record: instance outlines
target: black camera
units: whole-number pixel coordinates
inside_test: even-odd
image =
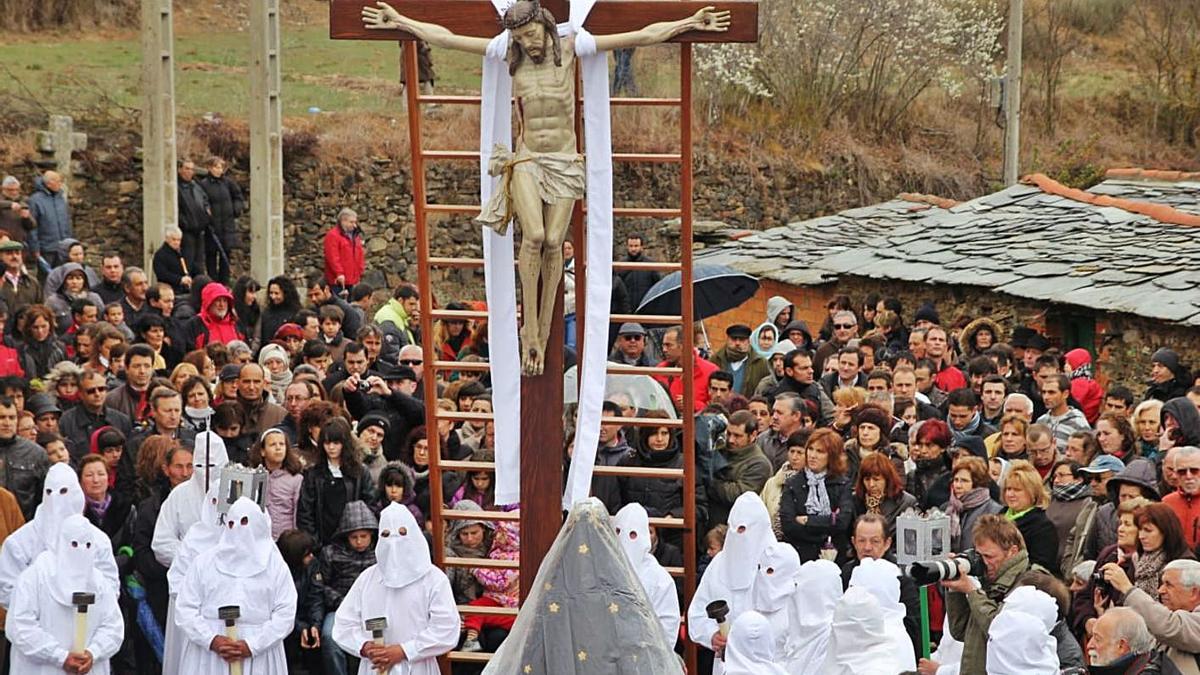
[[[978,552],[973,549],[966,549],[955,557],[942,560],[915,562],[910,565],[909,576],[920,586],[930,585],[940,581],[957,579],[965,575],[980,578],[985,575],[986,569],[983,559]]]
[[[1095,588],[1099,589],[1104,596],[1110,598],[1114,597],[1116,594],[1111,582],[1107,581],[1102,570],[1097,569],[1092,575],[1092,581]]]

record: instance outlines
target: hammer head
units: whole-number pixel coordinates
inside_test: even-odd
[[[717,600],[709,603],[706,607],[706,613],[709,618],[714,620],[718,623],[724,623],[729,611],[729,607],[727,602],[723,600]]]
[[[377,618],[367,619],[364,623],[365,630],[372,632],[373,635],[380,634],[387,628],[387,617],[379,617]]]
[[[83,613],[87,612],[89,606],[95,603],[95,593],[76,592],[72,594],[72,604],[76,607],[78,612]]]
[[[240,606],[223,606],[218,609],[218,618],[226,623],[226,625],[233,625],[240,616]]]

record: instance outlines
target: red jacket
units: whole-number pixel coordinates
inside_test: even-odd
[[[1167,495],[1162,499],[1162,503],[1169,506],[1178,518],[1182,526],[1183,533],[1189,549],[1194,549],[1200,540],[1200,496],[1188,497],[1178,490]]]
[[[348,236],[340,225],[336,225],[327,232],[324,241],[324,270],[325,278],[331,286],[337,285],[337,276],[344,276],[345,286],[350,287],[358,284],[365,269],[365,252],[362,235],[358,229]]]
[[[693,373],[694,389],[694,412],[698,413],[706,407],[709,401],[709,397],[707,392],[709,377],[720,368],[714,364],[700,357],[699,352],[695,351],[695,357]],[[672,401],[683,395],[683,386],[681,378],[674,376],[657,375],[653,377],[667,389]],[[657,367],[667,367],[673,365],[664,361],[659,363]]]
[[[17,350],[0,342],[0,376],[15,376],[25,378],[25,373],[21,363],[21,358]]]

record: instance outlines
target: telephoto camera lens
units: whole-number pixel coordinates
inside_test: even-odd
[[[913,562],[908,573],[916,583],[921,586],[933,584],[943,580],[952,580],[958,578],[962,571],[956,559]]]

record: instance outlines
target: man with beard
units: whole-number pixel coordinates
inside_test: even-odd
[[[184,349],[201,349],[210,344],[227,344],[232,341],[245,339],[237,324],[237,320],[232,311],[233,299],[231,291],[222,284],[214,282],[205,286],[201,292],[201,309],[191,320]]]
[[[632,269],[620,272],[619,275],[626,287],[631,307],[636,308],[641,302],[645,295],[662,277],[661,273],[655,270]],[[644,254],[644,237],[639,233],[631,233],[626,240],[626,255],[623,262],[640,263],[654,262]]]
[[[748,411],[741,410],[730,416],[726,434],[726,447],[720,452],[726,464],[715,471],[708,488],[710,527],[725,523],[736,500],[744,493],[759,493],[772,474],[771,462],[756,444],[757,422]]]
[[[750,348],[751,329],[745,324],[734,324],[726,329],[726,345],[713,356],[713,363],[721,370],[730,373],[733,379],[732,386],[733,391],[749,398],[753,396],[759,382],[771,372],[768,362]]]

